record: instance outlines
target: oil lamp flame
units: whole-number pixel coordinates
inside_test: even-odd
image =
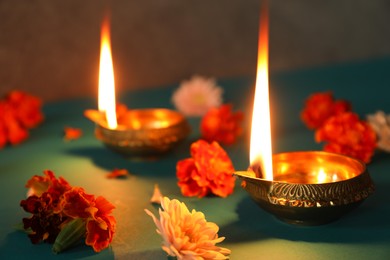
[[[327,174],[325,172],[323,168],[321,168],[318,170],[317,177],[317,183],[325,183],[327,179]]]
[[[268,72],[268,8],[266,4],[266,0],[261,10],[258,49],[258,56],[257,73],[255,93],[252,118],[252,122],[250,146],[250,165],[259,165],[262,171],[262,178],[269,180],[273,180],[272,157],[271,124],[270,119],[269,91]]]
[[[108,128],[113,129],[117,127],[116,111],[115,96],[115,86],[113,66],[111,51],[109,22],[108,19],[105,19],[102,25],[101,34],[101,50],[100,54],[99,77],[99,84],[98,103],[98,107],[100,112],[105,113]]]

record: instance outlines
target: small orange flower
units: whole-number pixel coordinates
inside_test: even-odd
[[[240,112],[232,112],[232,104],[225,104],[217,108],[211,108],[205,115],[202,119],[200,127],[200,130],[203,138],[209,142],[214,141],[225,144],[230,144],[234,143],[237,137],[241,135],[242,132],[241,123],[243,119],[243,114]]]
[[[349,102],[343,100],[339,100],[335,101],[331,92],[325,92],[321,93],[316,93],[312,95],[306,100],[304,109],[301,113],[301,118],[308,128],[315,129],[321,127],[326,120],[331,116],[340,114],[351,110],[351,106]]]
[[[75,140],[79,139],[82,135],[83,133],[81,129],[77,128],[69,127],[65,127],[64,130],[64,140],[68,141]]]
[[[211,193],[221,197],[226,197],[232,193],[235,185],[235,179],[233,175],[234,169],[233,165],[227,154],[216,141],[210,144],[203,140],[198,141],[193,143],[190,149],[192,158],[189,158],[179,161],[176,166],[176,172],[178,179],[178,184],[184,196],[194,196],[203,197]]]
[[[359,159],[367,163],[370,161],[376,147],[376,135],[374,131],[367,122],[360,120],[357,114],[351,112],[347,112],[332,117],[325,121],[322,127],[316,130],[315,137],[316,141],[319,142],[324,141],[329,142],[324,146],[324,150],[326,151],[339,153],[351,156]]]

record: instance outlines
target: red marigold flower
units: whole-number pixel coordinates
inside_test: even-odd
[[[91,214],[87,221],[87,227],[86,244],[93,247],[94,251],[99,252],[105,248],[108,247],[112,240],[115,232],[116,225],[116,221],[114,217],[110,215],[113,209],[116,207],[112,204],[103,197],[100,196],[95,199],[93,207],[88,210]]]
[[[0,100],[0,148],[4,147],[8,143],[15,145],[20,143],[28,138],[28,129],[37,125],[43,121],[43,115],[41,111],[41,100],[22,91],[11,91],[4,99]]]
[[[31,229],[32,233],[28,235],[33,243],[37,243],[41,241],[54,243],[53,250],[57,253],[69,247],[76,242],[82,237],[86,237],[85,241],[87,245],[91,245],[97,253],[107,247],[111,243],[115,231],[116,221],[114,217],[110,215],[115,207],[103,197],[99,196],[96,199],[94,195],[86,194],[83,188],[77,187],[71,187],[65,179],[61,178],[56,178],[53,172],[46,170],[43,176],[34,176],[27,182],[26,187],[30,189],[31,194],[26,200],[22,200],[20,204],[25,211],[34,214],[29,218],[23,218],[24,229]]]
[[[18,144],[28,138],[28,133],[26,129],[22,126],[18,120],[17,121],[16,111],[9,103],[4,101],[0,101],[0,120],[2,123],[2,132],[4,136],[1,138],[14,145]]]
[[[211,108],[205,115],[202,119],[200,127],[200,130],[203,138],[209,142],[214,141],[225,144],[230,144],[234,143],[237,137],[241,135],[242,129],[240,125],[243,119],[243,114],[240,112],[232,112],[232,104],[225,104],[217,108]]]
[[[321,127],[326,120],[331,116],[340,114],[351,110],[351,107],[350,103],[344,100],[339,100],[335,101],[331,92],[325,92],[321,93],[316,93],[312,95],[306,100],[304,109],[301,113],[301,118],[308,128],[315,129]]]
[[[63,194],[61,205],[61,212],[67,216],[74,218],[81,218],[86,219],[86,244],[92,246],[97,253],[107,247],[111,243],[115,229],[116,221],[114,217],[109,215],[115,207],[103,197],[100,196],[96,198],[92,195],[86,194],[82,188],[75,187]]]
[[[229,195],[233,192],[235,181],[233,174],[234,170],[233,164],[227,154],[220,145],[216,142],[209,143],[203,140],[198,141],[193,143],[190,149],[192,158],[185,159],[178,162],[176,166],[176,172],[178,179],[178,185],[180,188],[183,195],[188,196],[194,196],[203,197],[211,193],[221,197],[225,197]]]
[[[329,143],[324,146],[324,150],[326,151],[339,153],[351,156],[359,159],[367,163],[369,162],[376,148],[376,134],[369,124],[364,121],[359,119],[358,115],[352,112],[347,112],[331,117],[325,122],[322,127],[317,130],[315,134],[315,138],[317,142],[325,141]]]
[[[41,113],[42,102],[40,98],[27,94],[26,92],[14,90],[9,93],[6,97],[7,102],[11,105],[16,112],[16,116],[22,125],[27,128],[31,128],[36,126],[43,121],[44,117],[42,111]]]

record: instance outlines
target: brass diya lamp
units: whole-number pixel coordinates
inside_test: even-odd
[[[179,113],[170,109],[160,108],[152,108],[148,109],[140,109],[128,110],[123,118],[119,120],[116,128],[109,128],[101,112],[94,110],[89,110],[85,111],[85,115],[90,119],[96,123],[95,134],[96,138],[101,141],[110,149],[126,156],[146,156],[164,153],[173,148],[177,143],[186,138],[190,131],[189,125],[185,118]]]
[[[188,135],[190,131],[190,127],[184,116],[178,112],[169,109],[161,108],[138,109],[130,110],[124,105],[116,106],[115,95],[115,86],[113,64],[111,52],[109,21],[105,19],[102,25],[101,36],[101,47],[99,73],[99,110],[86,110],[84,114],[87,118],[96,123],[95,136],[109,148],[126,156],[142,156],[153,155],[165,152],[169,150]]]
[[[268,11],[266,5],[261,9],[257,73],[252,122],[250,150],[250,165],[248,170],[235,172],[236,176],[242,180],[242,186],[260,207],[287,223],[303,225],[316,225],[328,223],[339,218],[356,207],[374,191],[374,186],[364,163],[356,159],[342,155],[317,151],[289,152],[272,155],[271,127],[268,82]]]
[[[314,225],[325,224],[338,219],[358,206],[374,191],[374,185],[364,163],[356,159],[343,155],[318,151],[303,151],[282,153],[273,155],[273,180],[265,180],[258,165],[253,165],[246,171],[240,171],[235,173],[242,181],[242,187],[249,193],[252,198],[261,208],[288,223],[302,225]]]

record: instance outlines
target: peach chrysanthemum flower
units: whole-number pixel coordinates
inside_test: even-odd
[[[222,103],[222,97],[223,89],[216,85],[215,79],[211,78],[207,78],[195,75],[189,80],[183,81],[180,85],[178,89],[174,92],[172,97],[172,101],[176,108],[186,116],[203,116],[210,108],[219,107]]]
[[[374,114],[371,114],[367,116],[367,120],[370,125],[376,133],[378,139],[377,144],[377,148],[387,152],[390,152],[390,115],[386,115],[383,111],[378,111]]]
[[[145,209],[146,213],[151,216],[157,228],[157,233],[163,237],[162,249],[170,256],[176,257],[178,260],[203,259],[227,259],[231,251],[228,249],[216,246],[217,243],[221,242],[226,238],[222,237],[218,237],[218,233],[219,228],[214,222],[207,222],[203,213],[193,210],[190,212],[185,204],[175,199],[171,200],[165,196],[161,201],[162,210],[160,207],[159,211],[160,219],[156,218],[149,210]]]

